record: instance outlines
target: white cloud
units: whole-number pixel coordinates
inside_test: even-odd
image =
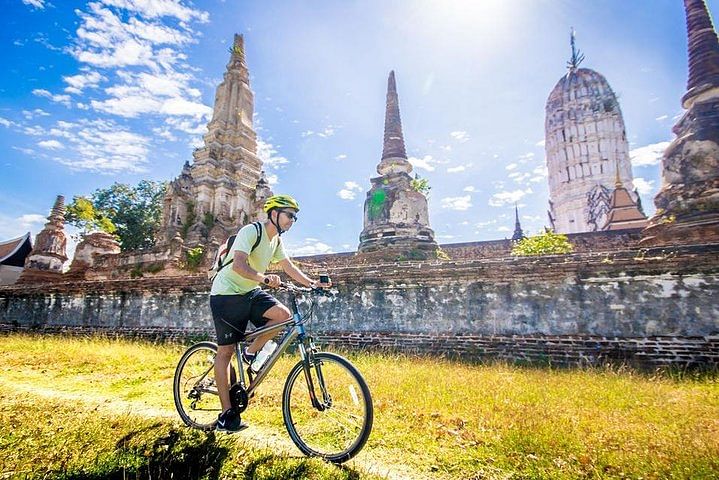
[[[25,214],[17,217],[6,215],[0,213],[0,239],[5,240],[13,239],[22,236],[28,232],[35,233],[39,232],[47,221],[45,216],[38,214]]]
[[[336,127],[332,125],[328,125],[324,130],[320,132],[316,132],[312,130],[307,130],[301,133],[302,138],[315,135],[322,138],[326,138],[334,135]]]
[[[356,194],[363,191],[362,187],[357,183],[353,181],[345,181],[344,184],[344,188],[337,192],[337,196],[344,200],[355,200]]]
[[[475,192],[477,191],[475,187],[473,186],[467,186],[463,188],[463,191],[468,192]]]
[[[634,185],[640,195],[644,195],[652,193],[654,190],[654,181],[647,181],[646,179],[639,177],[635,177],[633,180]]]
[[[302,246],[296,247],[290,246],[286,247],[292,257],[298,256],[315,255],[334,253],[332,247],[316,239],[306,238]]]
[[[633,167],[648,166],[659,164],[666,149],[671,142],[665,141],[637,148],[630,151],[629,154],[631,161]]]
[[[448,209],[460,211],[465,211],[472,207],[471,198],[470,194],[465,196],[457,197],[448,197],[441,199],[441,204],[443,209]]]
[[[535,145],[539,147],[544,147],[546,142],[543,138],[542,140],[538,141]]]
[[[50,114],[41,109],[34,109],[33,111],[23,110],[21,112],[26,119],[30,120],[37,116],[49,116]]]
[[[11,127],[17,125],[16,123],[6,119],[2,117],[0,117],[0,125],[4,126],[5,127]]]
[[[450,136],[456,140],[461,143],[464,143],[468,141],[470,137],[466,131],[454,131],[450,133]]]
[[[35,89],[31,92],[37,96],[44,97],[48,98],[54,102],[63,104],[68,107],[70,107],[70,96],[68,95],[53,94],[47,90],[43,89]]]
[[[45,3],[44,5],[45,0],[22,0],[23,4],[31,6],[37,9],[44,9],[45,7]]]
[[[497,232],[507,232],[511,231],[509,227],[505,226],[501,226],[497,228]]]
[[[515,163],[511,163],[504,168],[507,170],[512,170],[517,168],[519,166]]]
[[[289,163],[289,160],[282,156],[276,155],[278,153],[273,144],[264,141],[258,138],[257,143],[257,154],[263,164],[271,168],[276,169],[280,168],[281,166]]]
[[[180,0],[101,0],[104,4],[126,9],[148,18],[170,17],[174,17],[183,22],[187,22],[193,19],[206,24],[209,20],[209,13],[184,6]]]
[[[461,172],[466,170],[466,167],[463,165],[462,165],[455,167],[447,168],[447,172],[450,173],[456,173]]]
[[[527,194],[532,193],[531,188],[526,190],[522,190],[506,191],[496,193],[492,196],[488,202],[490,206],[497,207],[501,207],[505,205],[509,205],[513,204],[517,202]]]
[[[46,141],[41,141],[37,143],[37,145],[43,148],[55,150],[64,148],[63,144],[56,140],[44,140]]]
[[[347,158],[347,155],[345,154],[340,154],[335,157],[336,160],[343,160]]]
[[[435,167],[431,165],[434,163],[432,155],[425,155],[423,158],[409,157],[408,160],[412,165],[412,166],[416,168],[420,168],[429,171],[434,171]]]
[[[266,179],[269,185],[273,186],[279,183],[279,180],[277,175],[275,174],[270,174],[266,173]]]
[[[63,79],[69,86],[65,88],[65,92],[70,93],[81,94],[83,89],[90,87],[96,87],[101,80],[105,80],[107,79],[94,70],[87,73],[63,77]]]
[[[656,121],[662,121],[668,118],[668,115],[665,114],[655,118]]]
[[[62,144],[56,140],[51,140],[37,143],[46,148],[59,148],[64,147],[66,153],[59,157],[53,157],[54,160],[74,170],[86,170],[104,174],[108,174],[120,172],[144,172],[147,161],[149,138],[129,131],[114,122],[99,119],[93,120],[82,120],[75,122],[58,121],[48,133],[52,136],[66,139],[66,143]]]

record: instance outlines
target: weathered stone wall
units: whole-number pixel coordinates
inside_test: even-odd
[[[631,229],[620,231],[605,231],[570,234],[566,235],[574,248],[574,253],[587,253],[608,252],[638,248],[642,229]],[[499,240],[445,244],[439,246],[453,261],[469,261],[492,258],[496,259],[509,257],[513,245],[510,239]],[[378,263],[383,258],[382,251],[376,254],[366,253],[344,252],[346,253],[318,255],[301,257],[295,259],[303,264],[312,265],[310,264],[332,267],[344,267],[356,265],[370,265]]]
[[[627,250],[611,253],[587,253],[537,258],[508,258],[445,262],[404,262],[328,268],[340,293],[335,300],[320,299],[312,331],[324,342],[345,345],[392,347],[429,352],[574,363],[594,363],[603,359],[623,359],[650,365],[675,362],[718,363],[719,308],[714,300],[719,292],[719,244],[658,249]],[[208,331],[212,332],[207,298],[209,283],[203,276],[192,276],[9,287],[0,287],[0,322],[10,328],[56,328],[74,326],[92,329],[111,327],[127,330]]]

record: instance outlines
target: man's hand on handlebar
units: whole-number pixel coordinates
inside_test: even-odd
[[[271,275],[266,275],[263,281],[264,284],[272,288],[276,288],[280,287],[282,283],[281,279],[278,275],[270,274]]]
[[[326,289],[331,287],[332,286],[332,282],[330,281],[326,282],[322,282],[318,280],[316,280],[311,282],[310,286],[311,288],[320,289]]]

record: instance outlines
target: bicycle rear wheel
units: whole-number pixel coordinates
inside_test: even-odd
[[[283,393],[283,416],[285,425],[292,440],[305,455],[321,457],[335,463],[345,462],[357,454],[362,448],[369,437],[373,421],[373,407],[370,392],[362,376],[350,362],[339,355],[324,352],[315,354],[309,372],[317,400],[322,404],[319,408],[313,405],[308,394],[309,388],[302,360],[292,369],[286,381]]]
[[[206,430],[214,429],[221,407],[214,375],[214,364],[217,351],[217,345],[211,342],[201,342],[190,347],[182,356],[177,366],[175,373],[173,387],[174,400],[177,411],[185,424],[191,427]]]

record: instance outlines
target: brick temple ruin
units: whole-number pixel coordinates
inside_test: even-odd
[[[573,254],[538,257],[511,257],[512,240],[441,245],[445,260],[430,255],[437,247],[429,221],[426,197],[410,187],[411,166],[406,157],[394,71],[388,80],[383,153],[365,203],[364,226],[357,252],[297,258],[308,272],[329,272],[340,294],[322,306],[312,332],[323,343],[357,347],[378,347],[472,357],[592,365],[616,360],[646,367],[677,365],[716,366],[719,361],[719,307],[714,299],[719,293],[719,113],[719,42],[704,0],[685,0],[689,61],[687,91],[681,101],[686,111],[673,128],[676,137],[662,157],[662,187],[656,198],[657,213],[647,220],[634,190],[624,124],[616,97],[602,74],[578,66],[582,58],[572,41],[572,60],[547,100],[546,143],[550,190],[550,219],[557,231],[567,234],[575,249]],[[0,288],[0,330],[90,332],[170,338],[212,333],[207,297],[210,285],[203,272],[189,273],[183,263],[188,249],[203,244],[209,257],[220,239],[239,224],[258,217],[258,204],[271,193],[264,180],[251,121],[253,104],[241,36],[236,36],[226,74],[218,89],[205,143],[172,183],[165,199],[161,237],[152,250],[120,253],[117,241],[103,233],[85,236],[67,273],[60,270],[66,258],[62,225],[63,201],[60,196],[31,250],[26,237],[0,244],[0,260],[25,258],[25,267],[17,284]],[[517,213],[514,237],[523,236]]]

